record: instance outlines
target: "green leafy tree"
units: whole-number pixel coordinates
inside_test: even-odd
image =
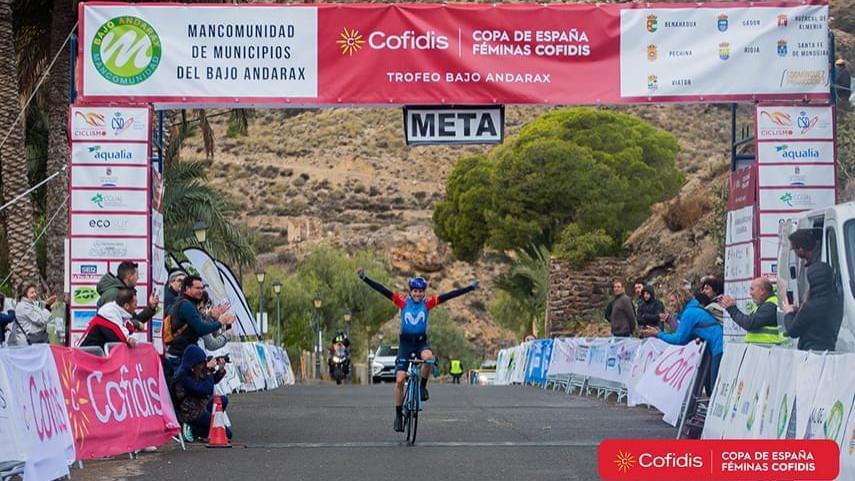
[[[679,147],[675,138],[630,115],[588,108],[573,108],[547,113],[525,127],[515,139],[492,150],[486,155],[461,160],[448,180],[446,200],[436,204],[433,218],[437,237],[451,243],[455,255],[464,260],[476,260],[484,246],[504,250],[527,250],[533,257],[538,246],[542,245],[551,250],[565,226],[574,222],[582,233],[600,229],[613,239],[609,249],[617,249],[628,234],[647,217],[652,204],[674,195],[684,180],[674,161]]]
[[[610,253],[614,245],[614,240],[602,229],[596,229],[589,231],[585,231],[577,224],[573,223],[566,226],[562,231],[558,242],[555,247],[554,251],[556,257],[564,258],[570,260],[572,264],[578,267],[583,265],[590,260],[596,257]]]

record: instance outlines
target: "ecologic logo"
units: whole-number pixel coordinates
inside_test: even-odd
[[[99,27],[91,44],[92,59],[99,74],[109,81],[119,85],[136,85],[151,77],[161,62],[161,41],[157,33],[149,23],[137,17],[131,16],[120,16],[108,21]]]

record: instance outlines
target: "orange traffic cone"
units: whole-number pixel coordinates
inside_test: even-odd
[[[227,437],[224,419],[224,414],[221,402],[220,396],[215,393],[213,403],[213,411],[211,419],[211,424],[209,428],[209,440],[206,447],[211,448],[228,448],[232,447]]]

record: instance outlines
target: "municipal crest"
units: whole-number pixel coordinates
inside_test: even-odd
[[[784,57],[787,55],[788,51],[787,42],[784,40],[779,40],[777,43],[777,53],[780,57]]]
[[[656,45],[652,44],[650,44],[647,48],[647,59],[652,62],[657,60],[658,56],[658,50]]]
[[[657,16],[653,15],[648,15],[646,21],[646,28],[648,32],[652,33],[658,30],[658,25]]]
[[[727,15],[723,14],[718,17],[717,24],[717,29],[721,32],[726,32],[728,29],[729,24],[728,17]]]
[[[658,79],[656,75],[648,75],[648,89],[652,91],[654,91],[658,89]]]
[[[721,60],[728,60],[730,57],[730,44],[727,42],[723,42],[719,44],[719,56]]]

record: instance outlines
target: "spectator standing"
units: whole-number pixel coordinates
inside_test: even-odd
[[[4,347],[6,340],[6,330],[11,324],[15,322],[15,311],[11,309],[4,312],[0,312],[0,347]],[[0,311],[5,308],[5,296],[2,294],[0,294]]]
[[[714,276],[706,276],[701,279],[700,285],[701,291],[710,301],[704,308],[721,323],[723,323],[724,315],[726,311],[725,307],[720,304],[721,297],[723,294],[724,285],[722,280]]]
[[[186,276],[185,272],[179,270],[175,270],[169,274],[167,285],[164,295],[164,313],[168,313],[171,312],[171,308],[176,299],[180,297],[181,287],[183,280]]]
[[[670,344],[677,345],[686,345],[696,337],[706,341],[711,357],[710,374],[706,383],[707,393],[711,395],[723,354],[724,341],[722,325],[708,312],[703,308],[698,300],[692,296],[691,292],[685,289],[679,289],[673,293],[677,301],[676,306],[679,313],[679,324],[677,330],[672,333],[664,333],[655,328],[647,328],[642,333],[642,337],[654,336]]]
[[[642,290],[642,302],[638,305],[637,312],[637,319],[639,328],[643,328],[647,326],[654,327],[661,329],[661,315],[664,311],[664,306],[660,300],[656,299],[654,288],[649,285],[645,285]]]
[[[838,105],[848,106],[851,93],[851,74],[844,60],[840,58],[836,60],[835,65],[836,75],[834,87],[837,97]]]
[[[664,331],[669,332],[676,331],[679,323],[678,313],[679,315],[679,303],[675,293],[671,292],[668,297],[669,307],[671,313],[664,313],[660,314],[660,319],[664,328]]]
[[[747,314],[738,309],[735,299],[729,296],[723,296],[720,302],[727,310],[734,322],[748,332],[743,340],[747,343],[772,345],[781,344],[785,340],[778,325],[777,318],[777,312],[778,298],[774,295],[772,283],[765,277],[759,277],[752,280],[749,291],[753,302],[757,307],[753,313]]]
[[[56,296],[52,295],[45,300],[44,308],[39,305],[37,289],[35,284],[24,281],[19,285],[15,313],[15,320],[10,326],[10,336],[8,340],[8,346],[24,346],[41,343],[49,343],[47,327],[50,320],[52,304],[56,301]]]
[[[637,318],[640,306],[643,304],[643,290],[645,285],[641,280],[636,281],[633,287],[634,297],[634,305],[636,317]]]
[[[622,279],[616,279],[613,284],[614,300],[610,319],[612,336],[617,337],[629,337],[633,335],[636,326],[635,311],[632,301],[626,294]]]
[[[460,384],[460,379],[463,373],[462,364],[459,359],[452,359],[450,362],[450,368],[449,372],[451,375],[453,384]]]
[[[109,272],[101,278],[96,286],[96,290],[100,296],[97,303],[97,307],[99,308],[115,299],[121,289],[130,288],[135,289],[139,279],[138,264],[126,261],[119,264],[116,276]],[[146,308],[138,313],[135,313],[131,321],[135,330],[141,332],[146,329],[145,324],[149,322],[156,312],[159,302],[158,297],[153,291],[149,296]]]
[[[131,336],[128,327],[132,326],[131,322],[137,303],[136,290],[126,288],[119,291],[114,300],[99,308],[95,317],[90,321],[84,334],[79,344],[81,347],[88,346],[97,346],[104,349],[106,344],[116,342],[126,343],[131,346],[136,345],[136,340]]]
[[[804,260],[806,265],[806,275],[809,287],[806,299],[798,311],[784,299],[783,306],[785,314],[784,323],[788,335],[793,338],[798,338],[798,350],[834,350],[842,321],[843,313],[843,298],[837,287],[833,269],[826,263],[816,259],[818,253],[816,249],[817,241],[812,231],[808,229],[799,229],[789,236],[791,246],[798,257]]]

